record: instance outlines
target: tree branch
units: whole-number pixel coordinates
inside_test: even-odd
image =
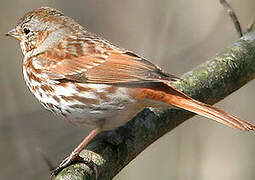
[[[111,179],[132,160],[147,147],[159,138],[195,114],[186,111],[170,109],[166,110],[160,109],[146,109],[140,113],[131,121],[111,133],[111,140],[114,142],[121,142],[117,145],[112,145],[104,140],[103,134],[101,134],[95,138],[81,154],[81,155],[85,160],[92,161],[97,165],[98,179]],[[194,98],[201,101],[211,104],[213,104],[219,101],[251,80],[255,77],[255,32],[252,32],[244,36],[230,47],[220,53],[214,58],[197,67],[184,75],[182,80],[173,83],[174,86]],[[57,180],[70,179],[96,179],[96,172],[83,163],[79,163],[63,169],[56,178]]]
[[[243,32],[241,26],[240,21],[239,21],[235,12],[228,2],[225,0],[220,0],[220,2],[225,10],[229,15],[234,25],[236,30],[240,37],[244,36],[243,35]]]

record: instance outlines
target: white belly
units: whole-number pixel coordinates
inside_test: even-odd
[[[90,84],[69,82],[69,83],[62,84],[56,81],[51,81],[51,80],[39,82],[32,78],[29,78],[28,74],[32,72],[24,72],[24,77],[27,84],[30,90],[45,108],[57,114],[65,116],[68,120],[74,124],[93,127],[93,128],[98,127],[102,128],[104,130],[109,130],[124,124],[126,122],[131,119],[140,111],[144,108],[144,106],[140,106],[136,100],[132,98],[129,94],[130,89],[125,87],[116,87],[114,91],[109,91],[112,85],[98,84]],[[44,88],[46,87],[52,87],[50,88]]]

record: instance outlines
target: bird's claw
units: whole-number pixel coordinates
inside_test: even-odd
[[[55,168],[51,173],[51,177],[50,175],[51,179],[52,179],[58,175],[58,173],[66,167],[77,162],[83,162],[83,159],[77,154],[73,152],[70,155],[64,159],[57,167],[58,168]]]

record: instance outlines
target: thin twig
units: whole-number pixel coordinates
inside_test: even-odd
[[[247,32],[250,32],[253,28],[255,23],[255,19],[251,19],[253,20],[248,24],[247,28]]]
[[[244,36],[243,35],[242,29],[239,21],[237,17],[235,12],[228,2],[225,0],[220,0],[220,4],[221,3],[223,7],[229,15],[234,25],[236,30],[240,37]]]

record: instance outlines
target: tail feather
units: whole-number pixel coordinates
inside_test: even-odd
[[[175,106],[195,113],[208,118],[216,121],[231,127],[245,131],[254,130],[255,130],[255,126],[252,124],[248,122],[242,120],[232,115],[227,113],[222,110],[212,106],[195,100],[187,96],[183,97],[182,98],[183,94],[182,96],[178,96],[169,98],[169,103]]]
[[[232,115],[227,113],[222,110],[207,104],[198,101],[193,99],[187,95],[168,84],[164,84],[168,86],[161,89],[159,88],[154,88],[150,89],[146,88],[141,88],[138,98],[152,99],[158,101],[159,101],[178,107],[192,112],[216,121],[220,123],[224,124],[230,127],[245,131],[254,130],[255,130],[255,126],[252,124],[246,121],[240,119]]]

